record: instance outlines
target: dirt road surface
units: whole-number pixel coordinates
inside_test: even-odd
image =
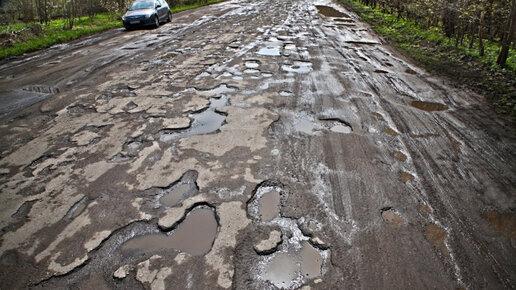
[[[329,289],[514,288],[516,284],[516,147],[514,129],[495,116],[483,98],[465,89],[455,89],[406,60],[372,32],[356,15],[333,3],[304,0],[260,1],[231,1],[176,14],[172,22],[153,30],[115,30],[0,63],[0,139],[0,288],[91,289],[272,289],[276,288]]]

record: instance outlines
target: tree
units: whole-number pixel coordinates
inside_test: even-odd
[[[497,60],[497,64],[501,67],[505,66],[509,53],[510,46],[514,38],[516,27],[516,0],[512,0],[511,11],[510,15],[507,22],[506,28],[503,33],[502,46],[500,53]]]

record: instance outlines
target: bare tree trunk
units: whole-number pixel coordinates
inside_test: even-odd
[[[509,53],[510,46],[514,37],[515,32],[516,28],[516,0],[512,0],[511,14],[508,20],[506,30],[505,28],[502,44],[502,48],[498,57],[497,63],[500,67],[504,67],[506,63]]]
[[[479,54],[480,56],[484,56],[484,52],[483,35],[483,30],[485,14],[485,10],[486,0],[483,0],[482,3],[481,13],[480,18],[480,22],[478,30],[479,47],[478,48]]]

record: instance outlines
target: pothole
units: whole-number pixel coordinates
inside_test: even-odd
[[[160,202],[165,206],[172,207],[180,205],[182,201],[190,197],[195,196],[198,192],[198,187],[196,181],[198,175],[197,171],[189,170],[182,177],[178,182],[174,184],[167,188],[161,189],[159,194],[158,194]]]
[[[220,129],[226,118],[225,114],[216,111],[217,108],[228,105],[230,99],[224,95],[219,98],[210,98],[210,106],[202,112],[191,114],[188,116],[194,120],[189,128],[181,131],[171,130],[164,130],[160,132],[160,141],[165,142],[169,142],[193,136],[212,133]]]
[[[325,273],[323,267],[329,256],[329,250],[316,247],[310,243],[310,237],[304,235],[300,229],[298,221],[290,218],[283,217],[281,208],[288,195],[286,189],[281,185],[272,181],[266,181],[258,186],[248,204],[248,213],[253,219],[255,223],[260,224],[273,225],[280,228],[281,233],[276,230],[272,231],[268,239],[260,243],[262,249],[254,249],[261,257],[257,274],[258,280],[268,281],[279,288],[297,288],[311,280],[320,277]]]
[[[409,181],[411,181],[415,179],[414,175],[411,174],[407,172],[402,172],[401,175],[401,180],[404,184],[405,183]]]
[[[292,64],[283,64],[281,67],[283,71],[289,72],[298,73],[302,74],[311,72],[312,70],[312,62],[296,61]]]
[[[246,66],[244,67],[251,69],[255,69],[259,67],[260,66],[260,62],[257,60],[249,60],[247,61],[246,61],[244,65]]]
[[[499,213],[495,211],[485,211],[485,215],[493,227],[507,237],[516,240],[516,215],[509,213]]]
[[[330,125],[329,130],[333,132],[338,133],[346,134],[350,133],[354,130],[353,129],[352,125],[348,122],[339,118],[325,117],[323,117],[318,120],[330,122],[329,125]]]
[[[254,69],[248,68],[250,69],[245,69],[243,72],[246,74],[256,74],[260,73],[260,70],[256,69]]]
[[[416,108],[421,110],[428,111],[440,111],[448,109],[449,108],[445,105],[440,103],[429,102],[419,101],[412,101],[411,105]]]
[[[255,193],[248,203],[248,210],[250,215],[255,218],[255,220],[263,222],[268,222],[279,216],[280,214],[281,201],[283,192],[281,188],[282,187],[270,185],[272,186],[261,186],[257,189]]]
[[[218,224],[214,210],[207,206],[202,205],[194,208],[190,211],[176,229],[168,234],[153,234],[133,238],[126,242],[122,247],[123,252],[134,254],[158,252],[165,250],[177,250],[188,253],[195,256],[201,256],[209,252],[217,235]]]
[[[332,7],[319,5],[316,5],[316,7],[319,13],[325,16],[330,17],[341,17],[350,18],[350,16],[345,13],[339,11]]]
[[[384,222],[395,227],[399,227],[403,225],[404,225],[404,221],[396,210],[391,207],[386,207],[381,210],[381,215]]]
[[[260,48],[257,54],[261,55],[270,56],[280,56],[280,47],[278,46],[269,46],[261,48]]]

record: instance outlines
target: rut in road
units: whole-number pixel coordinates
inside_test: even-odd
[[[406,60],[374,33],[351,12],[329,1],[292,0],[230,1],[177,14],[173,22],[157,29],[126,32],[115,30],[0,63],[0,115],[0,206],[0,284],[10,288],[183,288],[290,289],[306,287],[317,289],[364,288],[511,288],[516,283],[515,246],[515,130],[494,115],[481,96],[452,87]]]

